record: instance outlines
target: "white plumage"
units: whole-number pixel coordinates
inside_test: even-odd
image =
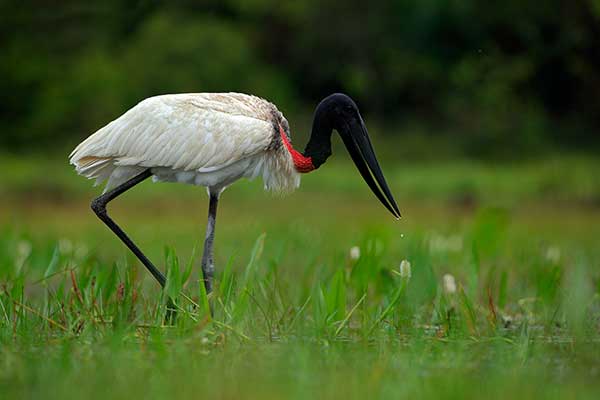
[[[262,176],[265,189],[287,192],[299,187],[300,178],[290,154],[282,144],[278,133],[280,124],[289,135],[287,121],[274,105],[258,97],[235,93],[200,93],[156,96],[143,101],[86,139],[70,154],[70,160],[79,174],[95,180],[97,184],[107,181],[105,192],[130,179],[146,169],[150,168],[155,181],[179,182],[204,186],[219,192],[238,178]]]

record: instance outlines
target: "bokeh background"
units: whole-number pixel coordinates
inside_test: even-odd
[[[7,398],[104,398],[108,386],[114,398],[247,398],[358,398],[600,398],[600,41],[600,0],[510,0],[286,1],[258,0],[86,1],[0,0],[0,375],[0,393]],[[208,313],[183,302],[197,321],[183,314],[177,329],[163,327],[161,291],[140,264],[90,210],[89,203],[103,190],[75,173],[67,157],[77,143],[145,98],[167,92],[241,91],[258,95],[273,101],[288,118],[295,147],[304,149],[316,103],[334,91],[344,91],[356,100],[362,112],[387,181],[404,216],[397,222],[370,192],[335,134],[333,156],[316,172],[303,176],[301,188],[285,199],[264,193],[260,180],[235,182],[221,197],[215,243],[215,321],[206,326]],[[160,269],[167,272],[170,294],[182,291],[203,305],[198,274],[208,203],[203,188],[145,182],[110,204],[110,214]],[[403,259],[412,264],[411,278],[397,276]]]
[[[564,150],[595,152],[600,148],[600,2],[596,0],[535,2],[510,0],[499,2],[442,0],[354,1],[318,0],[297,1],[245,0],[105,1],[101,2],[24,0],[4,0],[0,6],[0,40],[2,51],[0,67],[1,121],[0,145],[5,152],[66,150],[144,98],[153,95],[176,92],[241,91],[271,99],[286,114],[297,137],[304,138],[314,106],[325,95],[342,90],[356,99],[376,135],[394,142],[398,156],[418,159],[424,157],[524,158]]]

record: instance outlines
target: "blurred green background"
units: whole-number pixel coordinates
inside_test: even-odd
[[[313,1],[229,0],[169,1],[0,1],[0,398],[105,398],[108,387],[112,398],[219,398],[223,399],[340,398],[600,398],[600,134],[600,0],[558,1]],[[375,199],[334,134],[334,155],[318,172],[306,175],[296,193],[284,199],[264,193],[260,182],[241,181],[226,190],[220,203],[215,247],[217,315],[211,324],[191,305],[176,328],[163,327],[161,291],[140,264],[89,209],[89,202],[102,190],[75,173],[66,157],[77,143],[148,96],[172,92],[239,91],[263,96],[276,104],[289,119],[295,146],[304,149],[314,107],[326,95],[341,90],[357,100],[387,179],[404,217],[398,222]],[[143,183],[111,204],[110,213],[159,268],[176,278],[173,254],[191,271],[183,291],[200,304],[199,259],[205,228],[207,200],[202,188],[179,185]],[[412,276],[403,293],[398,267],[403,259],[412,263]],[[457,280],[453,292],[443,282],[449,275]],[[350,254],[355,247],[362,253],[356,261]]]
[[[600,146],[600,50],[600,0],[563,1],[521,1],[485,2],[469,0],[340,2],[333,0],[315,0],[284,2],[267,0],[123,1],[84,2],[76,1],[7,0],[0,2],[0,39],[3,60],[0,64],[1,122],[0,146],[7,152],[66,150],[144,98],[159,94],[178,92],[237,91],[255,94],[271,100],[287,115],[294,131],[306,136],[312,111],[320,98],[339,90],[356,99],[373,133],[398,144],[395,156],[417,159],[435,153],[435,157],[524,158],[561,150],[597,151]]]

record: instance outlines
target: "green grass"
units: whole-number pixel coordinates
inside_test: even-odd
[[[110,211],[171,280],[166,291],[176,297],[180,311],[176,326],[163,326],[165,297],[150,276],[92,214],[87,205],[96,191],[60,161],[6,156],[0,162],[2,186],[0,201],[0,392],[3,398],[274,398],[597,398],[600,393],[600,225],[598,160],[561,157],[512,165],[492,165],[466,161],[434,164],[384,163],[384,168],[405,218],[397,222],[378,204],[351,166],[337,160],[305,178],[301,189],[290,197],[278,198],[262,193],[260,182],[238,183],[223,194],[216,227],[216,291],[207,300],[201,289],[198,273],[207,202],[203,189],[146,183],[115,202]],[[411,278],[398,275],[401,260],[411,261]],[[450,293],[443,283],[445,273],[454,276],[457,290]],[[352,246],[360,246],[360,259],[352,260],[348,254]],[[214,317],[207,310],[207,301],[213,305]]]

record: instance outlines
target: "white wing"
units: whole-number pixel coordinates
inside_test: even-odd
[[[163,167],[181,171],[209,172],[219,170],[246,158],[267,150],[273,139],[274,128],[270,118],[275,107],[266,101],[253,96],[231,93],[227,94],[183,94],[158,96],[144,100],[117,119],[99,130],[79,145],[70,156],[71,163],[75,165],[78,173],[89,178],[95,178],[99,183],[110,177],[108,186],[113,187],[130,176],[147,168]],[[120,168],[122,176],[113,176],[116,167],[132,167],[128,169]]]

